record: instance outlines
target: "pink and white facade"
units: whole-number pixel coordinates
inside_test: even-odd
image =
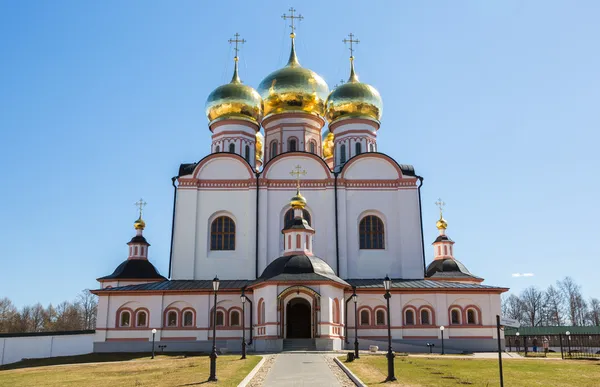
[[[435,261],[426,266],[423,246],[420,199],[421,179],[412,166],[400,164],[391,157],[377,152],[377,132],[386,128],[377,120],[357,116],[337,121],[328,128],[334,133],[333,164],[325,162],[321,133],[326,123],[326,112],[282,110],[260,119],[257,125],[236,116],[226,117],[211,125],[212,139],[210,153],[195,163],[181,165],[176,181],[172,252],[167,279],[158,274],[148,260],[148,243],[138,238],[129,257],[112,275],[100,278],[99,299],[95,351],[149,351],[154,328],[157,342],[168,345],[165,350],[204,351],[212,346],[214,302],[211,279],[217,275],[221,281],[216,304],[216,337],[219,349],[240,350],[243,325],[251,350],[283,350],[285,340],[297,338],[311,339],[317,349],[342,349],[354,342],[355,316],[351,294],[357,292],[358,338],[361,348],[387,340],[387,313],[382,280],[387,275],[393,279],[391,303],[391,328],[395,350],[424,351],[424,343],[440,340],[443,325],[446,351],[490,350],[495,346],[495,318],[500,312],[500,295],[508,289],[484,285],[453,257],[452,242],[446,237],[434,243]],[[301,170],[307,172],[300,178],[301,192],[306,199],[303,209],[292,208],[298,179],[289,172]],[[256,131],[264,131],[264,154],[257,160]],[[242,306],[240,296],[243,289],[249,301]],[[141,228],[135,238],[143,237]]]

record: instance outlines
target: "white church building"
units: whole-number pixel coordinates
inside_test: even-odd
[[[136,234],[128,244],[128,258],[109,275],[99,278],[100,287],[94,292],[99,298],[94,350],[98,352],[127,351],[150,351],[154,328],[156,344],[166,345],[165,351],[210,351],[215,327],[217,347],[240,351],[243,331],[251,351],[280,351],[300,341],[309,348],[329,351],[353,347],[356,333],[361,350],[374,343],[386,349],[388,326],[383,277],[392,278],[390,306],[391,333],[394,350],[426,352],[428,341],[438,348],[443,334],[447,351],[486,351],[496,347],[495,317],[500,314],[500,296],[507,288],[483,285],[483,279],[470,273],[454,256],[453,242],[446,234],[447,223],[441,215],[436,225],[440,234],[433,243],[434,261],[426,265],[420,192],[423,179],[411,167],[377,151],[377,134],[381,127],[382,99],[375,88],[358,80],[351,55],[349,81],[331,90],[320,75],[300,65],[295,50],[295,35],[292,28],[290,57],[286,66],[269,74],[255,90],[239,80],[237,49],[234,74],[230,83],[217,87],[209,96],[205,107],[212,141],[210,153],[195,163],[182,164],[173,183],[176,188],[171,253],[167,276],[160,275],[148,258],[150,245],[143,235],[145,224],[141,217],[134,223]],[[220,281],[215,304],[213,286],[215,274]]]

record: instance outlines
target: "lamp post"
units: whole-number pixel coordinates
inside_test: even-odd
[[[566,331],[565,334],[567,335],[568,353],[570,359],[571,357],[571,344],[570,331]]]
[[[387,315],[388,337],[388,351],[386,356],[388,360],[388,375],[385,381],[395,381],[397,380],[394,374],[394,358],[395,356],[392,350],[391,339],[391,330],[390,307],[390,300],[391,296],[390,292],[391,286],[391,281],[387,274],[383,282],[384,284],[385,293],[384,297],[387,302]]]
[[[356,288],[354,285],[353,288],[352,301],[354,302],[355,322],[355,338],[354,345],[355,359],[359,359],[359,345],[357,335],[358,318],[357,309],[357,301]]]
[[[441,338],[441,355],[443,355],[445,354],[444,345],[444,332],[445,328],[442,324],[442,326],[440,326]]]
[[[154,359],[155,357],[155,336],[157,332],[157,330],[156,329],[152,329],[152,357],[150,358]]]
[[[241,298],[242,308],[242,355],[241,359],[246,359],[246,350],[245,331],[245,306],[246,298],[244,290],[244,288],[242,288]]]
[[[517,339],[516,340],[516,347],[517,353],[520,352],[520,342],[519,338],[520,334],[519,332],[516,332]]]
[[[220,284],[219,280],[216,276],[213,280],[214,299],[213,316],[213,343],[212,350],[210,356],[210,373],[208,381],[217,381],[216,372],[216,361],[217,357],[216,344],[216,327],[217,317],[216,319],[217,311],[216,307],[217,303],[217,293],[219,288],[219,284]]]

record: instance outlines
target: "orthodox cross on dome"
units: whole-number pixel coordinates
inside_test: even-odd
[[[139,210],[139,218],[141,219],[142,217],[143,209],[147,204],[141,197],[138,202],[134,203],[137,208],[138,206]]]
[[[297,181],[297,190],[299,190],[300,186],[300,176],[303,176],[307,174],[308,173],[304,170],[302,168],[300,165],[296,165],[294,169],[290,173],[290,175],[295,176],[295,177]]]
[[[440,218],[442,218],[443,211],[443,207],[444,207],[446,203],[441,200],[443,199],[439,198],[438,199],[435,203],[438,207],[440,212]]]
[[[348,35],[349,39],[343,39],[343,43],[349,43],[349,49],[351,53],[351,58],[353,58],[353,54],[354,50],[353,44],[357,44],[361,42],[357,39],[353,39],[355,34],[351,33]]]
[[[231,45],[231,43],[235,43],[234,49],[235,53],[235,57],[234,60],[238,61],[238,55],[239,49],[238,44],[243,44],[247,41],[244,39],[240,39],[240,34],[236,32],[233,39],[229,39],[228,41]]]
[[[296,30],[295,23],[295,19],[299,20],[299,21],[303,19],[303,17],[301,14],[295,15],[296,10],[292,7],[288,11],[292,14],[290,15],[286,15],[285,12],[282,16],[283,20],[290,19],[291,19],[291,25],[290,23],[291,30],[290,37],[294,38],[295,36],[295,28]]]

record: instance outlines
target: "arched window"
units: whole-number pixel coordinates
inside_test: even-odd
[[[372,215],[367,215],[360,222],[359,228],[360,238],[360,249],[384,249],[384,225],[382,221],[379,217]]]
[[[358,143],[355,143],[355,155],[358,155],[362,153],[362,144],[360,142],[356,142]]]
[[[267,321],[265,319],[266,317],[266,312],[264,300],[261,305],[260,312],[261,320],[263,324]]]
[[[296,139],[290,139],[288,145],[288,151],[291,152],[296,151],[297,149],[297,143]]]
[[[188,310],[183,313],[183,326],[185,327],[189,327],[193,326],[194,320],[194,315],[192,311],[190,310]]]
[[[380,309],[376,311],[376,325],[385,325],[385,311],[381,309]]]
[[[336,298],[335,297],[333,304],[333,314],[332,312],[333,318],[333,322],[335,323],[339,323],[340,310],[338,309],[340,308],[338,299]]]
[[[444,255],[448,255],[448,249],[447,245],[444,245]]]
[[[217,145],[215,150],[217,153],[220,152],[220,147],[221,146]]]
[[[261,298],[258,303],[257,311],[258,313],[258,324],[262,324],[265,322],[264,319],[263,305],[264,303],[263,299]]]
[[[235,225],[234,221],[230,218],[226,216],[220,216],[213,221],[211,227],[211,250],[235,250]]]
[[[472,309],[468,309],[467,312],[467,323],[470,324],[477,324],[477,316],[476,311]]]
[[[455,324],[460,325],[461,323],[460,311],[457,309],[452,309],[451,312],[451,324]]]
[[[315,154],[316,152],[316,148],[314,140],[313,142],[312,140],[309,144],[309,149],[310,153],[311,153]]]
[[[270,157],[271,159],[277,156],[277,143],[276,141],[272,141],[270,147]]]
[[[176,311],[169,311],[167,315],[167,319],[166,324],[167,322],[167,327],[176,327],[178,324],[178,315]]]
[[[139,327],[143,327],[147,326],[147,313],[144,311],[139,311],[138,313],[137,311],[136,322],[136,326]]]
[[[425,309],[422,309],[420,313],[421,325],[429,325],[431,324],[430,319],[430,314],[429,310]]]
[[[340,163],[342,164],[346,162],[346,148],[345,144],[342,144],[340,147]]]
[[[230,313],[230,326],[240,326],[240,315],[239,311],[235,310]]]
[[[415,320],[414,311],[411,309],[407,309],[405,313],[405,325],[415,325]]]
[[[365,309],[363,309],[360,313],[360,325],[370,325],[370,315],[369,310]]]
[[[225,319],[224,316],[224,312],[219,310],[217,311],[216,324],[218,326],[224,326]]]
[[[290,209],[285,213],[284,218],[284,228],[289,228],[292,224],[292,222],[294,218],[294,209]],[[303,217],[307,222],[310,227],[311,224],[311,216],[309,212],[305,209],[303,209]]]
[[[250,159],[250,147],[251,146],[247,145],[245,147],[245,155],[244,157],[246,161],[249,161]]]
[[[231,153],[235,153],[235,144],[231,143],[229,145],[229,152]]]
[[[122,311],[120,315],[119,323],[120,327],[129,327],[131,323],[131,313],[128,311]]]

